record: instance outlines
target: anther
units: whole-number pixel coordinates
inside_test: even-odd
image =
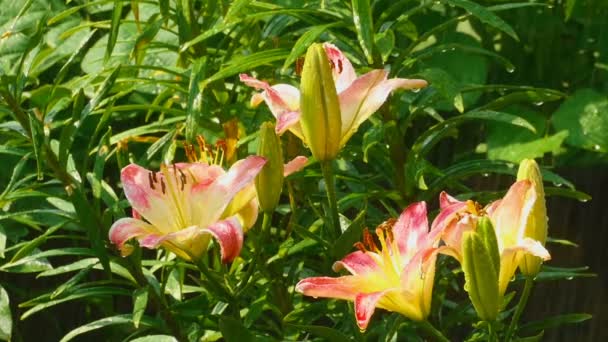
[[[338,73],[342,73],[343,69],[342,60],[340,59],[337,60],[338,64],[337,62],[338,66]]]
[[[365,246],[362,242],[356,242],[353,246],[359,250],[360,251],[364,253],[368,252],[368,251]]]
[[[155,189],[154,185],[153,174],[155,173],[151,172],[148,174],[149,186],[150,188],[154,190]]]
[[[152,176],[152,179],[154,183],[158,183],[158,181],[157,177],[156,172],[151,172]]]
[[[164,182],[164,178],[161,178],[161,189],[163,194],[167,193],[166,192],[166,186]]]

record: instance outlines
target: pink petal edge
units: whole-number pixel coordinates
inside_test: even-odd
[[[286,177],[294,173],[299,171],[305,167],[308,161],[308,158],[303,156],[298,156],[293,159],[284,165],[284,176]]]

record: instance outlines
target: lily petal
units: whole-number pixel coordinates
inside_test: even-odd
[[[361,278],[356,276],[344,276],[340,277],[317,277],[305,278],[298,282],[295,288],[296,291],[308,296],[311,296],[315,298],[321,297],[326,298],[335,298],[347,300],[354,300],[357,295],[360,291],[360,286],[363,282]]]
[[[427,235],[428,225],[426,202],[418,202],[410,205],[403,211],[393,228],[394,241],[396,241],[401,255],[413,255],[420,247]]]
[[[111,227],[109,233],[109,238],[112,243],[116,245],[121,252],[121,255],[126,256],[130,254],[132,249],[124,243],[133,238],[137,238],[157,233],[153,226],[138,219],[130,218],[122,218],[115,222]]]
[[[295,87],[287,84],[279,84],[271,86],[266,82],[257,79],[246,74],[240,74],[240,80],[247,85],[254,88],[264,90],[261,94],[264,100],[267,104],[273,115],[278,119],[285,113],[299,110],[300,91]],[[252,105],[256,105],[260,103],[260,95],[254,95],[251,101]]]
[[[350,61],[344,55],[341,50],[331,43],[324,43],[323,46],[329,60],[332,65],[332,74],[336,88],[337,93],[340,93],[351,85],[356,78],[356,73]]]
[[[207,226],[219,220],[227,206],[234,196],[252,181],[259,172],[266,162],[265,158],[257,156],[251,156],[243,160],[236,162],[227,173],[220,176],[211,184],[203,187],[194,186],[190,198],[194,210],[192,212],[193,218],[192,222],[202,227]]]
[[[345,269],[349,272],[354,275],[361,275],[379,271],[379,267],[377,262],[370,256],[370,253],[359,251],[357,251],[349,254],[341,260],[334,263],[332,269],[337,272],[341,270],[341,269]]]
[[[303,156],[298,156],[293,159],[284,165],[284,177],[286,177],[294,173],[299,171],[305,167],[308,161],[308,158]]]
[[[121,169],[121,179],[126,197],[131,204],[134,210],[142,216],[149,222],[163,232],[170,232],[180,229],[179,214],[178,210],[175,205],[171,200],[162,190],[166,187],[157,182],[155,183],[153,177],[156,179],[165,177],[160,173],[155,173],[135,164],[130,164]]]
[[[341,145],[344,145],[352,135],[356,132],[358,127],[373,114],[377,111],[380,106],[384,103],[391,92],[397,88],[408,89],[418,89],[426,86],[427,82],[423,80],[411,79],[402,79],[398,78],[387,80],[388,71],[377,69],[369,72],[356,79],[349,87],[339,94],[341,112],[342,114],[342,134]]]
[[[451,196],[446,192],[442,191],[440,194],[439,198],[440,208],[442,210],[447,207],[454,204],[463,204],[464,206],[465,202],[464,201],[460,201],[457,199]]]
[[[277,118],[277,122],[275,130],[278,135],[282,134],[287,130],[299,123],[300,118],[301,114],[300,111],[291,111],[280,114]]]
[[[522,180],[515,183],[511,186],[507,193],[498,205],[494,207],[490,206],[489,210],[489,215],[495,228],[500,251],[501,250],[517,245],[517,241],[523,239],[528,217],[534,205],[536,198],[536,193],[531,182],[526,180]]]
[[[366,329],[378,303],[382,297],[386,294],[387,290],[382,291],[371,293],[361,293],[356,296],[354,302],[354,307],[357,324],[361,330],[365,330]]]
[[[243,242],[243,231],[239,221],[236,217],[232,217],[225,220],[217,222],[208,227],[202,233],[208,233],[214,236],[220,245],[222,262],[226,263],[235,259],[239,254],[242,248]]]

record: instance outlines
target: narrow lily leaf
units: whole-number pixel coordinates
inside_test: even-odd
[[[460,7],[464,9],[484,23],[500,30],[507,34],[517,41],[519,41],[519,39],[512,27],[499,17],[483,6],[471,1],[467,0],[443,0],[451,5]]]
[[[129,341],[133,342],[178,342],[178,341],[175,337],[168,335],[148,335],[146,336],[140,337]]]
[[[120,71],[120,66],[117,66],[106,78],[93,97],[85,107],[80,114],[80,120],[84,120],[98,105],[106,96],[109,92],[113,86],[117,78]]]
[[[242,57],[233,59],[227,66],[219,70],[219,71],[203,81],[200,87],[205,88],[209,83],[244,72],[247,72],[259,66],[269,64],[276,61],[285,59],[289,54],[289,49],[272,49],[255,53]]]
[[[112,52],[116,43],[120,26],[121,19],[123,6],[123,0],[115,0],[114,3],[113,13],[112,14],[111,27],[104,57],[104,62],[107,62],[112,54]]]
[[[108,317],[91,322],[73,330],[62,338],[59,342],[67,342],[78,336],[88,332],[103,328],[108,326],[124,324],[128,324],[132,323],[132,315],[128,314],[119,315]],[[155,322],[148,320],[143,320],[142,323],[144,323],[148,326],[155,325]]]
[[[289,55],[285,61],[283,65],[282,71],[285,72],[287,68],[299,58],[306,50],[321,34],[325,32],[331,27],[337,25],[334,23],[332,24],[327,24],[323,25],[315,26],[311,28],[307,28],[307,30],[294,44]]]
[[[254,336],[250,333],[248,329],[243,326],[242,323],[232,318],[227,316],[220,317],[219,326],[221,333],[222,331],[222,336],[226,342],[252,342],[256,340]]]
[[[314,325],[304,325],[298,324],[286,323],[287,326],[298,330],[303,330],[322,338],[323,340],[339,342],[345,342],[352,341],[348,337],[339,331],[330,327]]]
[[[137,329],[139,326],[139,324],[143,316],[147,306],[148,300],[148,296],[149,290],[147,286],[142,288],[136,289],[133,294],[133,324]]]
[[[43,177],[43,158],[42,151],[45,138],[44,135],[44,131],[42,126],[42,122],[32,114],[28,115],[30,130],[31,128],[31,136],[34,152],[36,159],[37,179],[42,181]]]
[[[373,29],[372,14],[370,0],[352,0],[353,18],[354,23],[360,45],[369,64],[374,64],[373,55],[373,48],[374,44]]]
[[[50,295],[50,299],[55,299],[63,294],[71,288],[79,283],[84,277],[88,275],[91,269],[93,269],[94,264],[90,264],[85,268],[81,269],[80,271],[67,281],[63,283]]]
[[[350,224],[344,232],[336,241],[332,249],[334,256],[336,260],[342,259],[348,252],[352,250],[354,244],[360,240],[365,223],[365,219],[367,211],[363,209],[357,216]]]
[[[419,136],[412,148],[416,153],[425,154],[448,133],[448,131],[458,125],[471,120],[481,120],[502,122],[507,123],[525,128],[535,133],[535,128],[529,122],[522,118],[508,113],[484,110],[479,111],[475,110],[448,119],[435,125]]]
[[[11,340],[13,322],[12,321],[12,314],[10,308],[9,298],[8,294],[4,288],[0,284],[0,340],[4,340],[9,341]]]
[[[547,318],[542,320],[536,321],[521,325],[519,329],[522,333],[533,333],[542,330],[552,329],[565,324],[571,324],[583,322],[592,318],[592,315],[584,313],[574,313],[572,314],[565,314]]]

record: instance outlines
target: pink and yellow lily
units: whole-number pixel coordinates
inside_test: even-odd
[[[435,264],[438,240],[431,237],[428,231],[427,211],[425,202],[420,202],[411,205],[404,210],[398,220],[389,221],[375,229],[380,243],[379,249],[370,233],[366,231],[363,243],[358,244],[359,250],[348,255],[333,265],[335,272],[344,269],[352,274],[339,277],[314,277],[301,280],[296,286],[296,291],[308,296],[341,299],[353,301],[357,323],[360,329],[366,329],[376,307],[399,313],[413,320],[421,321],[427,318],[430,312],[435,270]]]
[[[227,172],[217,165],[211,165],[202,162],[161,165],[161,172],[153,172],[134,164],[127,165],[121,172],[121,179],[126,196],[133,208],[135,214],[133,218],[122,218],[115,222],[110,229],[109,238],[120,250],[123,255],[131,254],[132,246],[125,243],[134,237],[142,247],[151,248],[163,247],[186,260],[196,260],[206,251],[212,236],[216,239],[221,249],[222,262],[232,261],[240,252],[243,241],[243,230],[254,224],[258,212],[253,183],[254,178],[266,163],[264,157],[252,156],[233,164]]]
[[[339,100],[341,116],[341,132],[340,147],[344,146],[360,125],[379,109],[386,100],[391,92],[397,89],[419,89],[427,86],[427,82],[419,79],[408,79],[398,78],[388,79],[388,72],[383,69],[376,69],[358,77],[351,63],[335,45],[324,42],[323,46],[331,65],[332,74]],[[239,79],[247,85],[263,91],[252,96],[251,103],[254,107],[258,105],[264,100],[277,120],[276,130],[280,135],[288,129],[306,143],[300,122],[300,89],[288,84],[278,84],[271,86],[266,82],[258,80],[246,74],[241,74]]]
[[[550,254],[540,242],[526,236],[526,226],[532,210],[537,200],[537,193],[532,183],[526,179],[513,184],[503,198],[494,202],[483,208],[473,201],[460,201],[443,192],[440,196],[441,211],[432,224],[432,231],[434,235],[439,235],[446,245],[441,248],[441,252],[452,256],[462,262],[462,237],[465,232],[475,230],[480,216],[487,215],[490,219],[495,231],[500,259],[500,268],[498,280],[499,296],[503,295],[521,260],[524,255],[532,255],[545,260],[550,260]]]

